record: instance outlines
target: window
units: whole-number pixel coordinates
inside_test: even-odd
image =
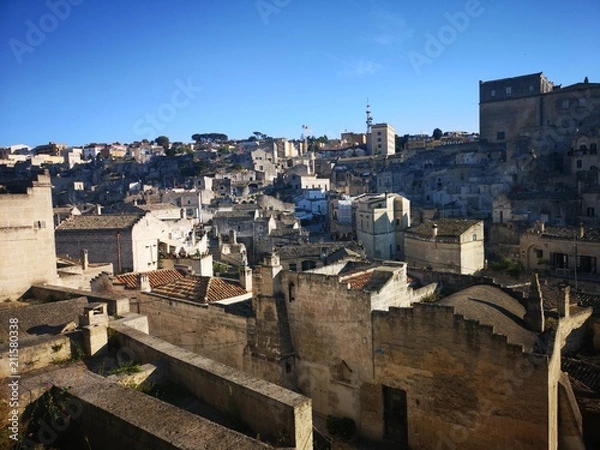
[[[294,301],[295,299],[295,287],[294,283],[290,283],[288,286],[288,293],[289,301],[290,303]]]
[[[577,168],[580,169],[582,168],[582,162],[581,160],[577,160],[576,165]]]
[[[561,107],[564,109],[568,109],[569,107],[569,101],[568,99],[564,99],[563,101],[562,99]]]
[[[493,97],[495,97],[496,93],[495,89],[492,89],[490,92],[490,96]]]
[[[590,153],[592,154],[596,154],[597,152],[597,144],[595,143],[591,143],[590,146]]]
[[[511,96],[512,94],[512,87],[508,86],[510,87],[506,87],[505,92],[506,96]]]
[[[579,98],[579,106],[581,107],[585,107],[586,103],[586,98]]]
[[[497,133],[497,140],[504,140],[505,138],[505,133],[504,131],[500,131],[498,132]]]
[[[380,142],[382,142],[382,138],[380,136],[377,141]]]
[[[543,250],[536,250],[536,257],[539,259],[543,258]]]
[[[397,226],[401,225],[400,224],[400,219],[396,218],[398,219],[395,219],[396,225]]]
[[[528,88],[529,93],[533,93],[534,90],[534,86],[532,85],[531,84]]]
[[[595,215],[595,208],[593,207],[588,207],[586,211],[588,217],[594,217]]]
[[[477,240],[477,234],[473,234],[472,236],[472,240],[475,241]]]

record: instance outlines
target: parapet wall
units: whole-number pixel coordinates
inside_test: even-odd
[[[168,378],[173,382],[185,387],[205,402],[239,419],[264,438],[269,437],[277,438],[284,445],[308,450],[313,448],[312,435],[312,415],[311,400],[301,395],[234,369],[123,325],[112,323],[110,327],[121,347],[128,350],[135,361],[141,363],[161,361],[165,364]]]
[[[31,294],[37,299],[50,301],[51,300],[63,300],[72,298],[78,296],[86,296],[89,302],[100,302],[108,304],[108,314],[114,316],[124,315],[129,312],[129,300],[126,296],[102,293],[93,293],[90,291],[68,288],[60,286],[46,285],[33,285],[31,288]]]

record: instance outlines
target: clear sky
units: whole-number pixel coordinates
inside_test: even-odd
[[[336,137],[343,131],[365,131],[365,104],[369,97],[374,121],[391,123],[399,134],[432,133],[432,129],[478,131],[478,81],[542,72],[555,83],[567,85],[589,78],[590,82],[600,82],[600,1],[484,0],[433,1],[335,0],[0,0],[0,145],[58,143],[80,145],[91,142],[130,142],[165,134],[173,140],[189,141],[193,133],[222,132],[233,138],[246,138],[256,130],[275,137],[299,138],[305,123],[314,135]]]

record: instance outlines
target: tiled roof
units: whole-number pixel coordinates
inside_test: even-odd
[[[577,229],[565,227],[546,227],[544,232],[541,234],[542,238],[557,239],[565,239],[574,240],[576,235],[580,231]],[[577,241],[600,241],[600,230],[593,228],[584,228],[584,232],[583,237],[577,237]]]
[[[310,243],[294,245],[290,245],[282,246],[276,250],[282,259],[302,257],[321,257],[324,252],[326,256],[330,255],[340,249],[346,247],[349,243],[340,242],[336,243]],[[294,230],[295,233],[299,233],[299,230]],[[271,234],[280,236],[284,234]]]
[[[128,229],[134,226],[136,223],[143,215],[140,214],[136,215],[110,215],[88,216],[73,216],[62,222],[57,228],[58,231],[67,230],[93,230],[116,229]]]
[[[173,269],[161,269],[147,272],[151,289],[174,281],[184,276],[181,273]],[[125,285],[126,288],[131,289],[139,289],[139,279],[140,273],[134,273],[129,273],[118,275],[115,279],[116,283]]]
[[[171,203],[156,203],[152,204],[147,204],[137,205],[138,208],[145,211],[158,211],[163,210],[178,209],[180,208],[176,205]]]
[[[367,291],[368,292],[377,292],[391,279],[395,272],[388,270],[379,270],[375,269],[367,271],[360,272],[345,276],[340,278],[340,282],[345,282],[349,283],[351,289]]]
[[[561,369],[569,374],[569,376],[575,379],[589,388],[594,391],[600,392],[600,366],[591,362],[587,361],[563,357],[561,360]]]
[[[536,340],[536,333],[525,328],[524,323],[525,308],[519,301],[496,287],[488,285],[476,285],[460,291],[436,302],[442,305],[453,306],[455,313],[461,315],[466,319],[475,320],[484,325],[492,326],[495,334],[505,335],[509,344],[521,344],[527,352],[533,351]]]
[[[151,291],[154,293],[183,300],[191,301],[205,304],[247,294],[249,293],[237,283],[222,278],[203,276],[185,276],[168,284],[159,286]]]
[[[421,224],[407,229],[405,233],[414,234],[424,238],[433,238],[433,224],[437,224],[437,232],[438,236],[450,236],[457,237],[461,235],[474,225],[481,222],[477,220],[457,219],[453,219],[443,218],[445,219],[440,219]]]
[[[255,219],[256,210],[244,210],[240,211],[217,211],[212,219],[224,219],[233,220],[250,221]]]
[[[369,281],[373,274],[372,270],[367,272],[363,272],[347,276],[340,278],[340,282],[347,282],[350,286],[351,289],[357,290],[361,290]]]

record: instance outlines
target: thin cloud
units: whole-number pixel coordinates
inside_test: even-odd
[[[329,58],[336,62],[341,68],[339,74],[348,78],[355,78],[372,75],[376,74],[382,67],[382,65],[373,61],[360,59],[358,60],[344,60],[330,54],[324,53]]]
[[[386,46],[399,44],[411,38],[414,34],[414,29],[410,28],[407,21],[400,15],[390,10],[386,2],[373,2],[369,15],[369,27],[368,29],[371,33],[368,40],[373,43]]]

